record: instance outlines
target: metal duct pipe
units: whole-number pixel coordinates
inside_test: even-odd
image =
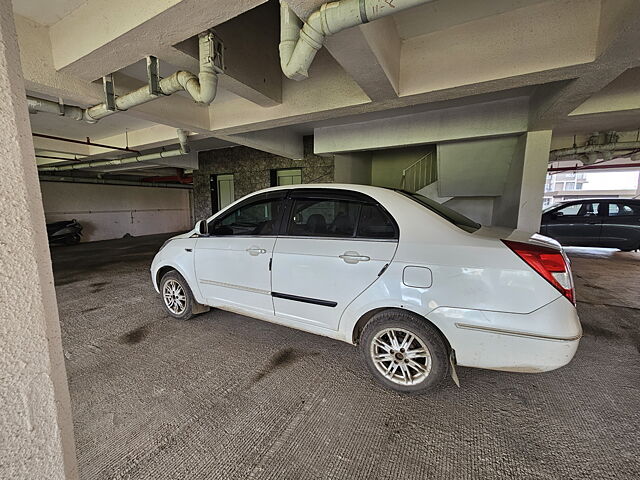
[[[214,100],[217,92],[218,78],[214,64],[212,48],[213,33],[207,32],[199,34],[199,53],[200,69],[198,75],[185,71],[178,71],[166,78],[161,79],[158,83],[160,93],[167,96],[182,90],[186,91],[196,102],[208,105]],[[100,119],[113,114],[151,101],[159,97],[159,95],[151,92],[148,85],[123,95],[115,98],[115,110],[110,110],[105,102],[88,108],[84,110],[79,107],[66,106],[47,100],[27,96],[30,113],[43,112],[68,116],[76,120],[84,120],[90,123],[94,123]]]
[[[600,144],[602,145],[595,144],[572,148],[557,149],[550,152],[550,161],[554,161],[562,157],[563,157],[593,153],[610,152],[616,151],[635,150],[640,149],[640,142],[616,142],[618,143]]]
[[[310,15],[306,22],[301,22],[285,1],[280,0],[281,10],[281,41],[279,45],[282,72],[289,78],[298,81],[308,78],[308,70],[318,50],[322,47],[325,37],[354,26],[363,24],[377,19],[427,2],[432,0],[342,0],[325,3],[317,10]]]
[[[70,177],[66,177],[46,175],[41,175],[39,178],[40,181],[61,182],[72,183],[87,183],[96,184],[119,185],[137,186],[163,188],[184,188],[189,189],[193,187],[190,184],[145,182],[139,181],[116,180],[112,180],[96,178]]]
[[[58,103],[53,101],[27,96],[28,109],[30,113],[34,114],[38,112],[43,112],[50,113],[62,116],[66,116],[75,120],[83,120],[84,110],[79,107],[65,105],[62,103]]]
[[[167,158],[184,155],[191,150],[187,142],[186,132],[178,128],[178,135],[181,145],[179,149],[140,155],[118,159],[102,160],[85,161],[67,165],[55,166],[44,166],[38,167],[38,172],[52,172],[73,170],[122,165],[137,163],[146,162],[163,158]]]

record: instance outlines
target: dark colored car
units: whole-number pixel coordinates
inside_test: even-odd
[[[543,212],[540,233],[555,239],[563,245],[617,248],[624,251],[640,250],[640,199],[619,199],[598,199],[570,201],[550,207]]]

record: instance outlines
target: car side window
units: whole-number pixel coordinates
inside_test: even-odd
[[[629,216],[636,215],[640,214],[640,212],[634,212],[634,210],[631,206],[627,204],[617,203],[609,203],[609,216]]]
[[[248,204],[242,205],[221,217],[215,219],[209,223],[209,233],[214,236],[235,235],[247,235],[251,236],[260,235],[276,235],[276,224],[279,218],[283,203],[281,199],[267,199]]]
[[[350,237],[354,236],[361,205],[360,203],[346,200],[322,199],[293,199],[292,209],[286,234],[293,236],[315,236],[338,237]]]
[[[580,210],[581,204],[573,204],[559,209],[554,212],[557,216],[577,216]]]
[[[390,239],[397,238],[397,234],[396,229],[389,215],[378,206],[367,204],[362,206],[358,226],[357,237],[363,238],[380,239]]]
[[[559,209],[555,212],[556,216],[575,216],[579,217],[598,216],[599,202],[587,202],[583,203],[572,204],[567,206]]]

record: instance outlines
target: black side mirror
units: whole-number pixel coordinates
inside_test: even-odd
[[[206,220],[201,220],[196,223],[195,228],[195,229],[198,234],[198,235],[207,236],[208,234],[208,225]]]

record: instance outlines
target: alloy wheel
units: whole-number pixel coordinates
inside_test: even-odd
[[[416,334],[401,328],[388,328],[377,333],[372,340],[370,348],[370,355],[377,370],[386,378],[394,383],[401,385],[417,385],[427,378],[431,370],[432,365],[431,354],[423,341]]]
[[[185,291],[180,283],[175,280],[171,279],[164,283],[163,292],[163,296],[165,304],[172,313],[176,315],[180,315],[184,313],[187,304]]]

